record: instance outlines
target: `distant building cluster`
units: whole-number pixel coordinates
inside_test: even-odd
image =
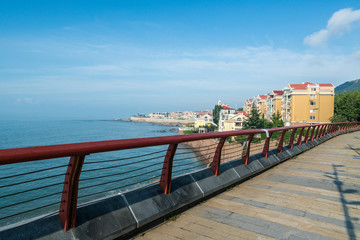
[[[222,104],[220,100],[218,103],[222,107],[220,111],[219,117],[218,132],[227,131],[241,130],[243,126],[244,123],[249,116],[249,114],[244,111],[240,111],[229,107],[228,105],[224,104]]]
[[[150,118],[161,119],[165,119],[184,120],[190,120],[203,119],[207,121],[212,121],[213,117],[212,112],[211,110],[205,110],[203,111],[188,111],[180,112],[182,111],[173,112],[167,113],[169,112],[154,112],[149,114],[148,117]]]
[[[329,83],[324,83],[316,84],[308,82],[300,84],[290,84],[282,90],[275,90],[265,95],[259,95],[251,99],[247,99],[244,104],[243,110],[244,110],[246,114],[251,114],[251,110],[254,106],[259,111],[260,115],[269,120],[270,120],[272,115],[279,113],[286,126],[308,124],[323,123],[330,122],[330,118],[333,117],[334,111],[334,100],[335,90],[333,84]]]

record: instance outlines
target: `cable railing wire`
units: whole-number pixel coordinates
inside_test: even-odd
[[[145,173],[140,173],[142,174],[135,175],[128,177],[120,179],[114,180],[107,182],[103,182],[98,184],[85,186],[84,187],[80,187],[79,190],[93,187],[98,186],[105,185],[110,183],[119,182],[130,179],[134,178],[148,174],[158,171],[162,170],[162,168],[158,169],[156,169],[152,171],[149,171]],[[136,184],[135,182],[134,184]]]
[[[132,159],[148,156],[153,155],[159,153],[163,153],[167,151],[168,150],[160,150],[162,151],[158,151],[146,154],[134,156],[123,158],[107,160],[97,161],[84,162],[84,164],[91,164],[107,162],[120,161]]]
[[[59,185],[61,185],[65,183],[63,182],[59,183],[57,183],[48,185],[35,188],[22,191],[9,194],[0,196],[0,198],[3,198],[12,196],[28,192],[33,191],[39,190],[45,188],[54,186]]]
[[[194,159],[194,157],[188,157],[186,158],[175,159],[173,160],[174,162],[178,161],[182,161],[187,160]]]
[[[3,209],[18,205],[19,205],[30,202],[41,199],[46,198],[52,196],[53,196],[64,193],[65,192],[56,192],[58,193],[54,193],[50,194],[35,198],[27,200],[20,202],[19,202],[12,204],[4,206],[1,206],[0,209]]]
[[[190,165],[195,163],[192,162],[190,162],[188,163],[176,165],[173,166],[173,168],[184,166]]]
[[[38,210],[48,207],[59,204],[65,201],[59,201],[54,203],[53,203],[42,206],[32,209],[25,211],[10,215],[3,217],[0,218],[0,221],[5,219],[17,216],[23,214]]]
[[[212,144],[206,145],[205,146],[197,147],[197,149],[200,149],[208,147],[215,146],[218,144],[216,143]],[[186,150],[190,150],[193,148],[191,147],[185,147],[187,148],[182,147],[178,147],[177,149]]]
[[[129,187],[127,186],[131,186],[144,182],[149,181],[155,178],[158,178],[162,175],[156,175],[158,176],[154,176],[148,179],[143,180],[138,182],[129,184],[119,187],[98,192],[85,195],[79,196],[78,199],[79,199],[92,196],[108,192],[118,190],[122,188]]]
[[[90,178],[81,179],[79,180],[80,182],[85,181],[108,177],[113,176],[125,174],[132,172],[138,171],[144,169],[149,168],[153,166],[159,165],[161,163],[157,163],[149,165],[139,168],[124,172],[110,174],[108,175],[99,176]]]
[[[62,176],[69,174],[67,173],[63,174],[61,174],[49,176],[44,177],[36,179],[33,179],[21,182],[11,184],[0,186],[0,188],[8,187],[13,186],[14,186],[18,185],[32,182],[46,179]]]
[[[63,167],[65,167],[69,166],[67,163],[66,165],[62,165],[49,168],[33,171],[19,174],[9,176],[1,177],[0,176],[0,180],[16,177],[30,174],[37,173],[41,172],[55,169]]]
[[[155,157],[147,159],[134,162],[132,162],[124,164],[109,166],[110,167],[96,168],[92,169],[82,170],[82,172],[89,172],[99,170],[101,170],[115,168],[119,167],[126,166],[142,162],[146,162],[152,160],[157,159],[162,156],[158,156],[156,157]],[[164,157],[163,155],[162,157]]]
[[[196,168],[201,168],[199,167],[207,168],[203,165],[196,165],[198,166],[193,166],[189,168],[181,169],[173,171],[173,174],[184,171],[190,170]]]

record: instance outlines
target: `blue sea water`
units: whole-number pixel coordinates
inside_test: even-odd
[[[23,163],[4,165],[0,165],[0,227],[12,223],[58,210],[63,189],[64,176],[70,158],[59,158]],[[162,136],[176,135],[177,131],[169,131],[177,127],[162,126],[145,123],[114,121],[23,121],[0,121],[0,149],[14,148],[97,141]],[[164,158],[168,146],[151,147],[86,155],[80,178],[78,198],[79,205],[92,200],[120,193],[124,191],[150,183],[159,181]],[[174,161],[173,176],[180,175],[201,168],[206,167],[187,146],[179,145]]]

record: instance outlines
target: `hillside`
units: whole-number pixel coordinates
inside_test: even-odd
[[[358,80],[348,81],[340,85],[335,88],[335,92],[336,94],[341,93],[345,93],[352,92],[356,90],[360,91],[360,79],[356,79]]]

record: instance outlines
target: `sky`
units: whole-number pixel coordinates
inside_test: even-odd
[[[360,78],[360,0],[334,1],[330,0],[258,1],[235,0],[221,1],[170,0],[164,1],[151,0],[81,1],[33,1],[1,0],[0,15],[0,120],[28,119],[33,120],[101,119],[126,118],[139,113],[164,112],[212,109],[219,99],[232,107],[242,107],[245,99],[282,89],[291,83],[311,82],[316,83],[332,83],[336,86],[348,81]]]

